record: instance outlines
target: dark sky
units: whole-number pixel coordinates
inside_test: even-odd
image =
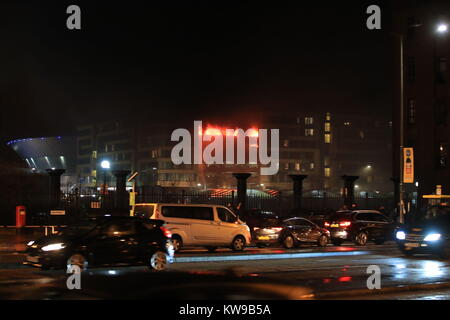
[[[216,117],[239,118],[242,112],[288,111],[325,109],[337,112],[366,112],[390,115],[390,42],[387,33],[387,9],[381,1],[266,1],[132,1],[118,2],[70,1],[2,1],[0,5],[0,91],[1,123],[0,136],[3,141],[17,137],[69,134],[76,124],[100,119],[127,116],[152,119],[175,117],[190,120]],[[379,4],[382,8],[382,31],[366,30],[366,9],[369,4]],[[80,5],[82,12],[82,31],[71,31],[66,28],[66,7],[71,4]]]

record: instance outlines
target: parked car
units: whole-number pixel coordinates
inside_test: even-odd
[[[450,258],[450,206],[431,206],[423,216],[421,216],[410,224],[399,229],[396,234],[397,243],[402,252],[408,255],[416,254],[420,253],[425,254],[431,254],[436,255],[441,258]]]
[[[164,227],[164,220],[151,220],[128,217],[103,217],[83,221],[66,229],[55,235],[46,236],[34,241],[29,242],[26,251],[27,255],[25,263],[45,269],[52,268],[58,269],[76,265],[82,269],[93,266],[113,265],[118,263],[137,264],[144,264],[157,271],[164,270],[173,260],[174,252],[171,241],[171,232]]]
[[[257,246],[276,244],[282,244],[285,248],[290,249],[295,247],[301,243],[314,243],[320,246],[325,246],[328,244],[330,237],[330,232],[326,229],[319,226],[304,218],[294,217],[277,222],[255,230],[256,242]]]
[[[339,211],[335,214],[330,216],[324,224],[324,226],[331,232],[331,242],[335,245],[340,245],[346,241],[352,241],[357,245],[363,246],[367,244],[368,241],[373,241],[377,244],[382,244],[387,240],[392,240],[396,226],[394,222],[376,210],[354,210],[352,211]]]
[[[278,224],[280,221],[278,216],[275,212],[259,209],[249,209],[240,213],[239,218],[247,224],[250,229],[252,242],[256,242],[256,235],[255,230],[263,228],[274,224]],[[264,246],[266,245],[257,244],[260,246]]]
[[[242,251],[251,241],[251,236],[249,227],[233,212],[224,206],[203,204],[179,204],[157,203],[142,203],[136,205],[132,213],[134,216],[154,219],[162,219],[166,222],[167,228],[172,232],[172,241],[175,251],[179,251],[183,247],[205,247],[212,252],[218,247],[228,247],[235,251]]]

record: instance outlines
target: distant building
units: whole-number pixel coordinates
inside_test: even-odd
[[[339,193],[343,184],[342,175],[358,175],[362,178],[357,181],[359,192],[388,193],[392,187],[390,181],[391,164],[387,155],[391,153],[390,123],[388,120],[356,115],[345,116],[316,112],[305,112],[292,115],[273,115],[260,123],[260,128],[273,129],[280,129],[280,166],[278,174],[271,176],[261,176],[259,164],[248,164],[199,165],[191,164],[173,165],[171,158],[171,150],[175,143],[170,141],[171,132],[178,127],[189,128],[192,134],[192,123],[183,123],[178,126],[171,124],[150,124],[144,121],[140,122],[126,120],[88,125],[78,127],[76,170],[82,186],[98,188],[104,178],[100,163],[104,160],[110,161],[113,169],[124,169],[140,172],[137,180],[138,186],[152,186],[201,189],[226,189],[235,188],[236,182],[231,173],[236,172],[251,172],[252,176],[248,181],[248,187],[254,189],[288,191],[292,190],[292,181],[288,174],[305,174],[309,176],[304,183],[304,189],[307,193],[324,191]]]

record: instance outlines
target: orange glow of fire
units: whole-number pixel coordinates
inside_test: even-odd
[[[234,129],[233,133],[232,133],[230,129],[221,128],[215,127],[209,127],[203,132],[199,131],[199,136],[204,135],[202,134],[209,136],[217,136],[221,135],[228,136],[235,135],[233,136],[238,136],[238,130]],[[259,137],[259,133],[258,129],[252,128],[249,131],[248,136],[251,137]],[[228,131],[226,130],[230,130],[230,131]]]

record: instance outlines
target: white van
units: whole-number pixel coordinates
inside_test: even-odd
[[[242,251],[251,240],[250,228],[231,211],[226,207],[218,205],[196,204],[145,203],[139,203],[134,206],[131,215],[153,219],[158,219],[166,221],[165,227],[171,231],[172,235],[172,241],[175,251],[179,251],[182,246],[206,247],[208,250],[213,251],[218,247],[229,247],[235,251]]]

